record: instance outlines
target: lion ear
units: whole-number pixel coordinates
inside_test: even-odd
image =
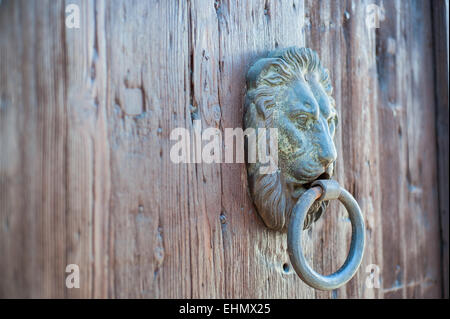
[[[246,80],[247,84],[247,90],[249,90],[253,89],[257,87],[260,79],[270,68],[279,66],[281,61],[281,59],[277,58],[265,58],[259,60],[252,65],[247,74]]]
[[[254,119],[258,118],[261,120],[265,121],[267,117],[267,112],[264,106],[259,103],[256,103],[252,101],[249,105],[248,109],[250,113],[247,114],[253,114],[251,115]],[[258,117],[256,116],[257,114],[258,116]]]
[[[247,91],[249,91],[257,88],[263,79],[267,82],[272,80],[276,83],[276,79],[272,79],[272,77],[266,75],[272,71],[276,71],[272,73],[278,74],[282,68],[283,63],[282,59],[278,58],[265,58],[257,61],[249,70],[246,77],[247,81]],[[263,117],[264,121],[267,117],[266,103],[265,99],[261,99],[254,104],[259,115]]]

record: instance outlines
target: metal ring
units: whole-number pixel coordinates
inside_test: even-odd
[[[365,228],[364,221],[361,210],[356,201],[351,194],[341,187],[337,182],[330,180],[321,180],[312,184],[318,185],[307,190],[299,199],[293,210],[288,230],[288,250],[291,262],[298,276],[311,287],[322,290],[333,290],[345,284],[353,277],[360,265],[362,260],[365,243]],[[319,199],[339,199],[347,209],[352,226],[352,232],[351,243],[349,253],[344,263],[339,270],[332,274],[327,276],[322,275],[313,270],[307,262],[303,254],[301,236],[305,218],[312,204]]]

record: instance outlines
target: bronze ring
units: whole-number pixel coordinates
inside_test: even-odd
[[[310,286],[317,289],[324,290],[333,290],[345,284],[353,277],[361,263],[365,244],[365,229],[364,220],[358,204],[351,194],[341,187],[336,181],[330,180],[318,180],[312,184],[312,187],[303,194],[299,199],[293,210],[288,230],[288,250],[292,264],[298,276]],[[332,274],[327,276],[322,275],[313,270],[307,262],[303,254],[301,236],[305,218],[312,204],[317,200],[330,200],[333,199],[339,199],[348,211],[350,220],[352,224],[352,232],[351,243],[349,253],[344,263],[339,270]]]

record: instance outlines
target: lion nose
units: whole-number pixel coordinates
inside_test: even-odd
[[[335,148],[333,144],[328,146],[324,147],[323,146],[319,152],[318,160],[325,169],[336,160],[337,156],[337,153]]]

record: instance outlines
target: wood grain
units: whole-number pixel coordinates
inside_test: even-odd
[[[384,281],[385,297],[439,297],[441,279],[438,265],[440,244],[439,233],[439,220],[435,217],[438,210],[437,201],[436,151],[435,144],[435,132],[430,128],[434,127],[434,103],[433,94],[434,86],[432,69],[433,61],[431,22],[431,9],[428,2],[405,2],[397,1],[386,4],[386,21],[382,22],[390,25],[389,29],[380,28],[379,40],[377,44],[380,100],[380,119],[384,125],[381,135],[381,147],[380,158],[385,190],[381,209],[385,212],[396,210],[396,214],[386,213],[383,217],[383,245],[388,247],[383,256],[383,267],[393,270],[385,273]]]
[[[365,26],[366,6],[374,1],[217,1],[211,0],[171,1],[42,1],[38,3],[23,1],[1,1],[0,12],[0,298],[350,298],[424,298],[441,297],[442,273],[441,237],[449,227],[439,223],[448,215],[448,197],[437,195],[449,184],[439,175],[448,155],[448,135],[442,134],[441,115],[446,109],[444,96],[437,94],[442,73],[433,73],[443,54],[436,51],[436,26],[432,19],[432,6],[427,1],[384,1],[385,18],[377,29]],[[316,50],[331,74],[340,122],[335,140],[339,152],[335,178],[355,196],[363,211],[367,228],[367,245],[363,263],[356,276],[346,286],[331,292],[316,291],[304,284],[290,267],[285,234],[266,230],[248,195],[245,164],[175,164],[170,161],[170,132],[179,126],[193,131],[193,120],[200,119],[203,127],[230,128],[242,127],[245,74],[254,61],[276,47],[308,46]],[[344,261],[348,250],[351,228],[344,209],[334,202],[322,219],[304,234],[306,256],[315,269],[326,274],[335,271]],[[65,28],[65,6],[71,2],[80,6],[80,29]],[[65,288],[65,266],[72,263],[80,266],[80,289]],[[375,264],[380,268],[381,288],[368,288],[366,267]]]

